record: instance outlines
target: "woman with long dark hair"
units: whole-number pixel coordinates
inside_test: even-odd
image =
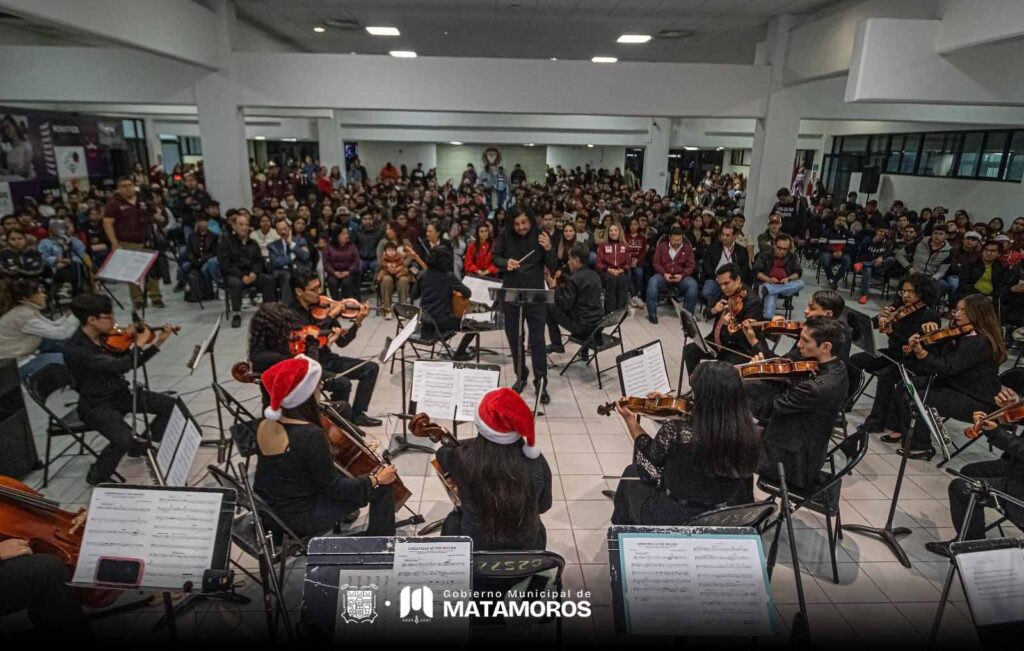
[[[534,422],[530,408],[516,392],[504,387],[489,391],[477,406],[475,421],[479,436],[461,443],[458,447],[440,447],[437,452],[437,461],[454,483],[461,505],[447,515],[441,535],[464,535],[473,538],[474,549],[495,550],[543,550],[546,546],[546,532],[539,516],[552,506],[552,475],[548,463],[535,445]]]
[[[754,430],[740,376],[733,365],[719,361],[709,361],[699,365],[691,377],[694,406],[691,416],[668,420],[653,438],[645,432],[632,411],[620,404],[618,410],[634,443],[634,463],[626,467],[614,496],[613,524],[630,525],[680,525],[699,514],[723,506],[753,502],[753,476],[762,457],[760,437]]]

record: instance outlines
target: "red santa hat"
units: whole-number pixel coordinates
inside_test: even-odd
[[[280,420],[282,408],[294,408],[304,403],[318,388],[322,371],[321,366],[315,361],[304,355],[299,355],[292,358],[281,361],[271,367],[261,375],[261,383],[269,395],[270,403],[264,410],[264,415],[268,420]]]
[[[527,458],[534,459],[540,456],[540,451],[535,445],[534,417],[532,411],[519,394],[507,387],[501,387],[487,392],[477,406],[474,422],[480,435],[492,442],[504,445],[509,445],[523,440],[523,453]]]

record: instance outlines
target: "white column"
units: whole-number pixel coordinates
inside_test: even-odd
[[[645,146],[644,160],[642,178],[642,190],[653,189],[662,195],[666,192],[668,185],[668,160],[671,138],[672,118],[651,118],[651,142]]]
[[[158,132],[156,127],[154,118],[150,117],[144,117],[144,125],[148,155],[150,165],[162,165],[162,148]]]
[[[329,169],[336,164],[344,170],[344,155],[343,151],[344,145],[341,134],[339,111],[332,111],[332,118],[317,118],[317,126],[319,142],[319,156],[321,166],[325,166]]]
[[[800,122],[800,108],[792,94],[783,88],[782,79],[789,34],[796,17],[785,15],[774,19],[769,28],[767,46],[763,52],[759,49],[759,56],[767,56],[770,61],[756,61],[761,64],[771,62],[771,77],[765,117],[756,121],[750,175],[748,180],[745,210],[748,233],[762,233],[767,226],[768,212],[775,203],[777,190],[790,186],[793,162],[798,141]]]

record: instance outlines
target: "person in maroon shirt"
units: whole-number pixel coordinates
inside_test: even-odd
[[[129,177],[120,177],[117,182],[117,190],[104,209],[103,227],[109,241],[111,253],[122,247],[131,250],[139,250],[152,247],[154,231],[153,207],[138,195],[133,180]],[[129,290],[134,309],[138,310],[144,307],[147,297],[156,308],[164,308],[160,285],[155,275],[156,264],[147,277],[145,294],[138,285],[129,285]]]
[[[755,259],[753,269],[756,279],[762,284],[760,293],[763,298],[764,318],[771,319],[775,316],[776,303],[779,296],[786,297],[797,295],[805,286],[801,278],[802,268],[794,251],[794,242],[792,236],[782,233],[775,238],[772,251],[759,253]]]
[[[652,323],[657,323],[657,309],[660,290],[666,284],[675,286],[686,310],[692,314],[696,309],[698,289],[697,282],[693,275],[696,264],[692,245],[683,237],[683,230],[677,226],[672,226],[668,240],[658,244],[653,259],[653,265],[656,272],[648,281],[647,294],[647,306],[648,320]]]

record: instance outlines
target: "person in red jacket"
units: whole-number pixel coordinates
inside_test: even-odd
[[[657,313],[658,297],[661,289],[665,284],[677,287],[677,294],[688,312],[693,313],[696,308],[698,293],[698,284],[693,275],[696,264],[692,246],[683,235],[683,230],[676,226],[671,229],[668,241],[661,241],[656,248],[653,260],[653,265],[656,273],[648,281],[646,302],[649,322],[658,323]]]
[[[465,256],[464,265],[465,274],[472,274],[484,276],[497,276],[499,270],[493,263],[492,253],[491,230],[488,222],[478,224],[476,232],[476,239],[469,243]]]
[[[648,244],[646,235],[640,227],[640,220],[636,217],[631,217],[628,223],[628,231],[625,239],[630,253],[631,263],[630,274],[633,296],[632,300],[635,307],[642,307],[643,303],[641,298],[643,290],[644,269],[646,261],[647,249]]]
[[[607,238],[605,242],[597,246],[596,270],[601,275],[604,288],[604,305],[606,313],[625,308],[628,303],[631,261],[630,251],[624,240],[622,229],[619,223],[613,222],[607,228]]]

